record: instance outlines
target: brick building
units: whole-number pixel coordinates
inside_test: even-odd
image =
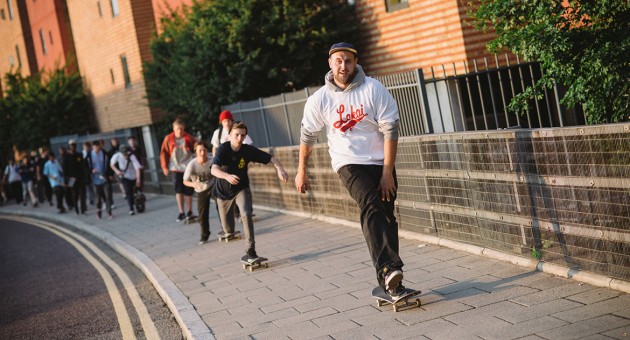
[[[37,72],[38,67],[36,61],[28,15],[26,15],[26,9],[18,5],[24,5],[23,1],[19,3],[15,0],[8,0],[0,2],[0,75],[2,79],[0,82],[0,97],[6,90],[6,85],[4,81],[4,75],[9,72],[19,69],[22,75],[26,76]]]
[[[468,21],[466,14],[469,9],[461,0],[356,0],[356,14],[362,28],[363,37],[359,43],[361,47],[360,62],[370,74],[388,74],[417,68],[424,69],[445,64],[459,63],[463,61],[490,55],[485,50],[485,45],[492,37],[491,33],[483,33],[473,28]]]
[[[27,10],[38,70],[51,70],[65,65],[69,67],[69,70],[73,70],[76,66],[74,58],[74,47],[72,41],[72,34],[69,23],[65,1],[61,0],[50,0],[48,1],[24,1]]]

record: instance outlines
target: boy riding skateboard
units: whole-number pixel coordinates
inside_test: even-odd
[[[255,261],[258,257],[255,250],[254,229],[252,217],[252,194],[249,186],[248,167],[249,162],[265,164],[271,163],[276,167],[278,176],[283,182],[287,182],[289,177],[279,161],[269,154],[253,146],[243,143],[247,135],[247,126],[242,122],[235,122],[230,129],[230,140],[220,145],[214,157],[212,167],[212,175],[216,177],[214,192],[217,202],[220,220],[224,231],[227,235],[234,234],[235,223],[233,211],[235,203],[240,208],[247,246],[247,251],[241,260],[249,262]]]

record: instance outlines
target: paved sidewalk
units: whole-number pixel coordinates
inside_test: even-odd
[[[111,235],[131,246],[131,254],[147,265],[157,283],[167,285],[172,282],[175,286],[158,288],[173,296],[180,322],[192,324],[185,333],[197,338],[238,339],[476,339],[630,339],[630,295],[607,288],[601,288],[460,251],[402,238],[400,252],[405,265],[405,286],[422,290],[422,307],[394,313],[391,306],[376,307],[370,293],[376,281],[363,236],[358,229],[256,209],[255,225],[258,254],[269,258],[269,268],[251,272],[243,270],[239,261],[247,243],[243,240],[227,243],[217,242],[216,236],[220,228],[215,209],[211,207],[211,242],[199,246],[199,225],[174,222],[177,215],[174,196],[148,195],[147,212],[133,216],[127,215],[126,209],[117,208],[114,220],[96,220],[94,207],[90,207],[89,216],[58,215],[52,207],[33,208],[11,205],[0,208],[0,212],[52,218],[89,230],[96,230],[100,237]],[[195,309],[187,310],[185,304],[191,304]],[[200,318],[205,325],[193,324]],[[118,195],[115,200],[121,205],[122,200]]]

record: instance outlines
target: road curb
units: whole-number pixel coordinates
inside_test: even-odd
[[[399,230],[399,236],[405,238],[442,246],[453,249],[462,251],[513,264],[530,269],[570,279],[595,286],[609,288],[630,294],[630,282],[609,277],[599,274],[572,269],[565,266],[527,258],[501,252],[496,250],[478,246],[462,242],[419,233],[406,230]],[[330,223],[354,228],[361,229],[360,223],[322,215],[268,207],[257,205],[253,205],[257,209],[274,212],[306,218],[309,218]]]
[[[18,211],[8,215],[36,218],[44,220],[66,224],[89,234],[101,240],[141,270],[154,287],[175,317],[182,330],[183,335],[187,339],[215,340],[211,331],[199,315],[194,307],[182,292],[155,263],[154,261],[145,254],[112,234],[108,232],[80,221],[66,217],[36,212],[30,212]]]

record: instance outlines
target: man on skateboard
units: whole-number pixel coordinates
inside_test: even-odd
[[[325,85],[309,97],[305,106],[301,127],[301,140],[298,171],[295,180],[297,191],[303,193],[309,190],[309,182],[306,171],[308,160],[320,131],[326,126],[330,154],[333,168],[340,178],[350,194],[360,207],[360,217],[363,233],[376,271],[378,283],[390,296],[395,297],[405,293],[405,288],[401,282],[403,278],[403,263],[399,256],[398,226],[394,213],[394,202],[396,198],[397,182],[394,166],[396,157],[399,126],[399,115],[396,102],[383,85],[375,79],[366,76],[358,62],[357,51],[352,44],[343,42],[331,46],[328,59],[330,70],[325,77]]]
[[[217,202],[220,220],[222,224],[223,230],[226,234],[233,234],[235,225],[233,211],[235,203],[240,208],[247,246],[247,251],[242,260],[252,262],[258,258],[255,250],[254,229],[252,217],[252,195],[249,187],[248,164],[254,162],[265,164],[271,163],[276,167],[278,176],[283,182],[287,182],[288,176],[280,162],[269,154],[253,146],[243,143],[247,134],[247,126],[242,122],[237,122],[232,125],[230,132],[230,140],[220,145],[214,157],[212,167],[212,175],[216,177],[214,192]]]

